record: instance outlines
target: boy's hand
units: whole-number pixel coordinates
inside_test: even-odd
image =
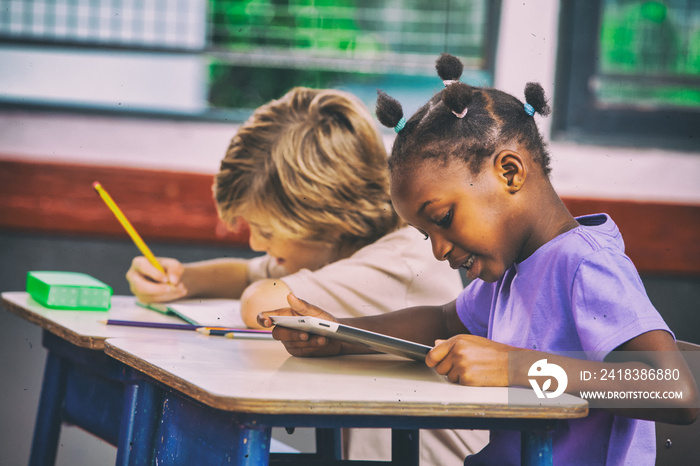
[[[275,339],[281,341],[289,353],[295,356],[305,357],[312,356],[327,356],[340,354],[341,342],[321,336],[279,326],[275,326],[272,334]],[[259,325],[270,328],[274,325],[269,316],[309,316],[335,322],[338,320],[332,315],[298,298],[291,293],[286,297],[290,307],[261,313],[257,317]]]
[[[185,286],[182,282],[182,276],[184,272],[184,267],[180,262],[175,259],[167,258],[158,258],[158,260],[165,270],[166,274],[162,273],[157,269],[143,256],[138,256],[133,259],[130,269],[126,272],[126,277],[130,285],[130,289],[133,295],[137,297],[140,301],[145,303],[160,302],[167,302],[182,298],[187,295],[187,290]]]
[[[471,335],[458,335],[446,340],[436,340],[436,346],[427,354],[426,363],[429,367],[433,367],[439,374],[444,375],[452,382],[472,386],[508,386],[508,353],[518,349],[482,337]]]

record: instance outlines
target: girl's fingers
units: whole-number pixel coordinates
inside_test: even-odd
[[[452,347],[448,340],[435,340],[435,347],[431,350],[429,352],[426,358],[426,364],[430,367],[436,367],[447,355],[450,351]]]
[[[337,319],[332,315],[318,307],[307,302],[297,297],[292,293],[287,294],[287,300],[295,314],[313,317],[317,317],[329,321],[337,322]]]
[[[287,295],[287,300],[290,306],[294,311],[299,313],[304,314],[308,307],[308,303],[295,296],[292,292]]]
[[[285,344],[289,343],[293,344],[298,342],[300,346],[322,346],[326,345],[328,341],[325,337],[318,335],[314,335],[309,333],[280,326],[276,326],[273,330],[273,338],[285,342]]]
[[[282,342],[288,352],[294,356],[306,357],[311,356],[322,356],[338,354],[340,347],[337,343],[322,336],[288,328],[277,325],[273,329],[272,334],[273,338]],[[260,313],[257,317],[258,323],[266,328],[274,325],[270,316],[289,316],[289,315],[318,317],[335,321],[333,316],[312,305],[290,293],[286,296],[290,307]]]
[[[453,366],[451,362],[447,359],[444,359],[438,363],[434,368],[437,373],[443,375],[449,375],[453,368]]]
[[[291,308],[282,308],[276,310],[270,311],[266,311],[262,312],[257,315],[257,320],[259,324],[263,326],[268,328],[273,326],[274,324],[270,316],[288,316],[299,315]]]
[[[296,313],[302,315],[311,316],[315,316],[319,314],[323,313],[323,311],[317,307],[312,305],[305,301],[297,297],[294,294],[290,293],[287,296],[287,300],[292,310]]]

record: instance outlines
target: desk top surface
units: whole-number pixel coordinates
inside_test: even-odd
[[[532,390],[485,387],[466,387],[453,384],[422,363],[384,354],[343,356],[323,358],[301,358],[290,356],[279,342],[207,337],[186,332],[176,332],[159,339],[109,338],[104,349],[107,354],[172,388],[214,408],[230,411],[265,414],[405,415],[416,416],[461,417],[537,418],[560,419],[584,417],[587,413],[587,402],[565,394],[555,400],[538,400]],[[509,390],[533,393],[527,401],[509,402]]]
[[[100,350],[104,349],[104,342],[106,338],[117,337],[158,338],[173,332],[192,333],[179,330],[130,327],[107,325],[101,322],[108,319],[183,324],[184,322],[176,317],[163,314],[136,305],[136,298],[132,296],[112,296],[111,301],[111,308],[107,311],[75,311],[50,309],[43,306],[30,297],[27,292],[2,292],[2,304],[9,311],[29,321],[75,345],[85,348]]]
[[[8,310],[77,346],[99,350],[172,388],[213,408],[230,411],[263,414],[407,415],[416,416],[524,418],[533,419],[563,419],[584,417],[588,411],[587,402],[565,394],[555,399],[536,399],[533,390],[484,387],[465,387],[453,384],[423,364],[389,355],[359,355],[325,358],[298,358],[290,356],[279,342],[227,338],[203,335],[190,331],[111,326],[99,322],[106,319],[139,320],[152,322],[183,323],[179,319],[136,306],[134,297],[114,296],[110,311],[69,311],[48,309],[36,302],[25,292],[4,292],[1,303]],[[529,393],[530,397],[517,396],[518,402],[509,402],[509,389]]]

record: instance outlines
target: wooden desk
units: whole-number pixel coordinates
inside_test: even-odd
[[[177,318],[144,309],[136,305],[134,297],[116,296],[112,297],[112,308],[108,311],[71,311],[46,309],[24,292],[4,292],[2,296],[2,304],[9,311],[43,328],[43,343],[48,351],[30,458],[30,465],[54,465],[61,425],[65,421],[77,425],[117,447],[117,464],[133,464],[134,458],[147,456],[148,451],[141,451],[141,447],[149,448],[148,442],[143,442],[155,429],[154,421],[145,417],[135,418],[131,414],[138,410],[154,410],[160,402],[160,393],[140,378],[133,376],[133,371],[103,353],[105,339],[109,337],[133,337],[157,340],[165,334],[179,331],[113,326],[108,326],[98,322],[107,318],[182,323]]]
[[[587,415],[587,402],[568,395],[553,400],[537,400],[517,405],[509,404],[507,388],[464,387],[450,383],[423,364],[387,355],[361,355],[326,358],[291,358],[279,342],[220,339],[209,339],[204,345],[197,335],[181,332],[156,341],[132,338],[109,338],[106,343],[106,354],[139,371],[149,380],[164,388],[163,403],[156,435],[155,458],[158,463],[171,461],[176,457],[179,464],[215,464],[268,465],[270,430],[272,426],[353,427],[384,427],[402,429],[437,428],[490,428],[522,430],[523,464],[551,464],[551,430],[558,419],[580,418]],[[337,464],[327,461],[319,464]]]
[[[83,348],[98,350],[103,350],[105,339],[115,337],[136,337],[149,338],[162,336],[172,331],[159,329],[105,325],[99,321],[108,319],[131,320],[180,324],[185,323],[176,317],[162,314],[136,305],[136,299],[132,296],[113,296],[111,309],[107,311],[85,311],[55,310],[47,308],[35,301],[25,292],[2,292],[2,305],[9,311],[70,343]]]
[[[494,428],[523,430],[525,464],[551,459],[551,430],[556,420],[586,416],[587,403],[572,397],[559,398],[559,406],[507,405],[506,389],[460,387],[449,383],[422,364],[384,355],[370,355],[335,358],[304,359],[290,357],[279,342],[235,340],[198,335],[193,332],[108,326],[97,322],[106,318],[177,322],[174,318],[136,307],[133,297],[114,297],[110,312],[62,311],[45,309],[23,292],[2,293],[2,304],[10,311],[42,327],[48,355],[32,449],[30,464],[54,464],[61,422],[71,422],[117,446],[117,464],[143,464],[158,463],[266,465],[269,460],[270,427],[275,426],[337,428],[342,427],[390,427],[396,431],[392,454],[396,465],[417,464],[417,432],[419,428]],[[273,464],[337,464],[326,457],[318,462],[303,455],[287,455],[287,460],[275,456]]]

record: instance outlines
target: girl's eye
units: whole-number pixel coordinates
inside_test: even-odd
[[[437,222],[436,223],[439,227],[443,228],[447,228],[450,226],[452,218],[452,212],[451,210],[447,212],[444,217],[443,217]]]

